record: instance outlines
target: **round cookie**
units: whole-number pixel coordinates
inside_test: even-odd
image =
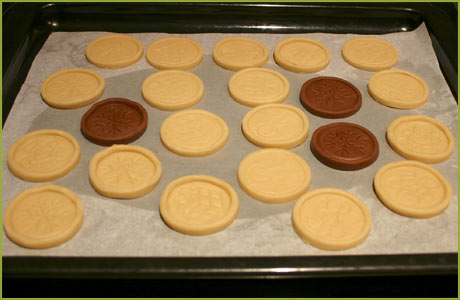
[[[154,41],[146,48],[146,59],[149,64],[160,70],[168,70],[172,69],[177,70],[185,70],[190,69],[200,64],[203,58],[203,49],[201,45],[193,39],[182,37],[176,37],[166,37]]]
[[[326,46],[319,42],[311,39],[298,37],[291,37],[283,40],[277,44],[274,50],[274,59],[277,64],[283,68],[290,71],[300,73],[310,73],[317,72],[327,67],[330,61],[330,53]]]
[[[395,212],[402,215],[415,218],[428,218],[442,213],[448,206],[452,197],[452,190],[451,186],[447,180],[442,174],[432,167],[426,164],[415,161],[400,161],[385,165],[378,170],[374,178],[374,189],[379,199],[389,208]]]
[[[393,121],[389,126],[386,134],[387,140],[391,147],[399,154],[408,159],[421,161],[427,163],[439,163],[449,158],[453,150],[455,141],[451,132],[446,126],[434,119],[423,115],[415,115],[413,116],[403,116]]]
[[[81,132],[88,140],[96,144],[104,146],[110,146],[114,144],[128,144],[138,139],[145,131],[147,126],[148,118],[147,112],[139,103],[123,98],[110,98],[93,105],[83,116],[81,120]]]
[[[309,129],[309,122],[307,116],[298,108],[294,106],[285,104],[266,104],[255,107],[246,114],[242,122],[242,129],[243,133],[248,140],[258,146],[268,148],[280,148],[287,149],[295,147],[304,142],[308,135]]]
[[[344,118],[353,115],[361,108],[362,98],[360,91],[355,86],[349,82],[340,78],[334,77],[316,77],[305,82],[302,86],[300,94],[300,100],[302,105],[310,112],[315,115],[325,118]]]
[[[398,63],[398,51],[396,47],[389,42],[381,38],[371,37],[360,37],[347,40],[342,47],[342,56],[346,62],[356,68],[368,71],[379,71],[392,68]]]
[[[357,170],[364,168],[372,164],[378,158],[379,150],[378,142],[374,135],[367,129],[354,123],[337,122],[339,123],[333,123],[319,127],[313,134],[310,146],[313,154],[324,164],[332,168],[346,171]]]
[[[79,230],[83,223],[83,206],[78,196],[70,190],[64,187],[52,184],[45,184],[26,189],[13,198],[6,209],[4,215],[4,228],[8,238],[18,245],[28,248],[48,248],[57,246],[71,239]]]
[[[263,66],[268,60],[269,54],[268,48],[263,44],[256,40],[245,37],[227,37],[229,38],[224,38],[217,42],[213,50],[213,58],[217,65],[223,68],[233,71],[238,71],[246,68]]]
[[[86,57],[89,62],[98,67],[113,69],[127,67],[139,61],[143,57],[144,50],[142,42],[128,35],[118,34],[111,34],[102,36],[90,42],[86,49]]]
[[[178,178],[167,185],[161,197],[160,204],[160,212],[163,219],[172,229],[185,234],[196,235],[201,235],[214,233],[224,229],[232,223],[238,213],[239,207],[239,201],[236,193],[232,186],[225,182],[217,178],[205,175],[192,175]]]
[[[104,150],[99,152],[91,159],[89,167],[89,173],[90,181],[93,187],[98,193],[107,197],[128,199],[135,198],[145,195],[153,189],[159,181],[162,171],[162,167],[160,162],[156,156],[149,150],[140,146],[124,145],[114,145]]]
[[[164,70],[151,75],[145,79],[142,85],[142,96],[147,103],[156,108],[169,111],[187,108],[196,104],[201,100],[204,94],[204,86],[202,80],[193,73],[181,70]]]
[[[253,107],[259,105],[273,103],[279,103],[284,101],[288,97],[290,89],[290,85],[285,76],[273,70],[264,68],[248,68],[237,72],[229,79],[228,88],[230,94],[233,99],[242,104]]]
[[[296,203],[293,210],[292,219],[293,226],[298,235],[304,240],[315,247],[326,250],[345,250],[356,246],[362,243],[367,237],[370,231],[371,223],[371,219],[369,211],[362,201],[352,194],[342,190],[333,188],[321,188],[309,192],[302,196]]]
[[[287,150],[273,148],[275,149],[264,149],[252,152],[245,157],[240,163],[238,170],[238,180],[241,187],[244,191],[252,197],[263,202],[276,203],[288,202],[301,196],[309,187],[311,180],[311,175],[310,168],[303,158],[296,154]]]
[[[407,71],[401,70],[385,70],[375,73],[370,79],[368,83],[368,93],[378,102],[387,106],[402,109],[413,109],[422,106],[428,99],[429,89],[425,81],[417,75]]]
[[[76,108],[85,106],[97,100],[104,93],[105,82],[103,77],[94,71],[87,69],[73,68],[75,69],[68,69],[57,72],[49,76],[43,83],[41,89],[41,95],[44,101],[49,105],[56,108]]]
[[[228,139],[228,127],[223,119],[216,115],[207,111],[195,109],[196,110],[187,110],[174,113],[164,120],[161,126],[160,133],[161,140],[167,149],[179,155],[196,157],[197,156],[205,156],[216,152],[222,148],[226,143]]]
[[[80,159],[80,147],[76,139],[66,131],[51,129],[32,131],[15,141],[9,149],[7,155],[7,161],[10,171],[16,176],[24,180],[36,182],[49,181],[59,178],[65,175],[75,168]]]

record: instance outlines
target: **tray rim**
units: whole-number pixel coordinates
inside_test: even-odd
[[[364,276],[374,275],[453,274],[458,273],[458,253],[448,253],[375,255],[333,255],[309,256],[299,256],[231,257],[144,257],[140,258],[120,257],[56,257],[24,256],[2,256],[3,269],[2,274],[4,278],[42,277],[46,278],[79,277],[85,278],[92,277],[110,278],[114,277],[180,278],[256,278],[269,276],[275,278],[309,277]],[[381,3],[360,3],[348,6],[342,3],[334,3],[334,7],[360,9],[365,8],[381,10],[388,9],[418,14],[427,25],[439,60],[440,56],[450,56],[443,48],[444,36],[437,31],[439,24],[432,20],[433,16],[427,15],[430,5],[403,3],[393,3],[390,9]],[[34,21],[41,25],[44,33],[32,35],[28,41],[23,40],[18,47],[23,50],[30,49],[35,44],[34,51],[38,52],[49,34],[54,31],[63,31],[53,21],[54,14],[47,15],[43,12],[63,4],[45,4],[41,3],[36,6]],[[304,3],[263,4],[257,3],[232,3],[218,7],[225,9],[229,8],[254,7],[262,5],[276,9],[280,7],[288,8],[311,7],[327,7],[329,3]],[[8,62],[2,84],[6,77],[16,77],[21,70],[30,69],[30,65],[22,60],[19,65],[13,66]],[[457,76],[456,64],[454,70],[448,66],[443,69],[445,77],[454,71]],[[190,5],[192,10],[198,7],[216,7],[209,3]],[[452,89],[452,80],[447,80],[456,98],[456,80]],[[164,7],[178,7],[170,3],[155,4]],[[5,11],[3,17],[14,9],[13,4]],[[5,104],[6,94],[3,90],[2,109]],[[42,45],[35,50],[37,43]],[[11,92],[9,85],[6,92]],[[7,119],[4,115],[3,122]]]

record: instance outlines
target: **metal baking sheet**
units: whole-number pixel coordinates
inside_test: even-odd
[[[140,88],[144,79],[157,71],[143,59],[134,65],[126,68],[113,70],[96,68],[87,61],[84,54],[87,43],[108,32],[60,32],[52,33],[33,62],[30,72],[15,102],[3,132],[3,152],[6,153],[12,142],[26,133],[38,129],[57,128],[65,130],[78,139],[82,152],[82,158],[76,169],[54,183],[68,187],[79,195],[84,205],[84,225],[74,238],[60,246],[44,250],[24,249],[11,242],[3,235],[3,255],[112,256],[283,256],[308,255],[423,253],[457,251],[457,143],[454,152],[448,160],[435,166],[450,182],[454,191],[451,203],[445,212],[433,218],[420,220],[401,216],[387,209],[377,198],[371,186],[376,170],[388,162],[404,160],[390,148],[385,139],[386,127],[398,116],[413,114],[424,114],[435,118],[446,125],[457,136],[457,120],[456,103],[440,71],[426,27],[423,23],[416,31],[379,35],[398,47],[400,58],[397,68],[414,72],[426,80],[430,89],[429,101],[420,108],[412,110],[400,110],[380,105],[367,94],[366,85],[373,72],[361,71],[350,66],[341,58],[341,47],[346,40],[360,35],[319,33],[299,34],[193,34],[181,35],[198,41],[204,47],[204,59],[200,65],[190,70],[204,81],[205,95],[201,102],[193,107],[210,111],[222,117],[229,126],[229,139],[225,147],[216,153],[205,157],[183,157],[170,152],[162,144],[159,137],[159,129],[163,120],[173,113],[152,108],[143,100]],[[309,190],[324,187],[341,188],[358,196],[369,208],[372,218],[371,232],[367,240],[357,247],[342,251],[326,251],[315,248],[302,241],[293,230],[291,220],[292,209],[295,201],[283,204],[268,204],[252,199],[239,187],[236,176],[239,163],[246,155],[260,148],[246,141],[241,132],[241,120],[251,108],[238,103],[231,98],[227,90],[228,81],[234,73],[217,66],[212,59],[212,50],[217,41],[228,36],[243,36],[257,39],[268,47],[271,53],[278,42],[287,37],[308,37],[319,41],[326,45],[331,54],[331,62],[325,70],[311,74],[298,74],[283,69],[275,63],[272,56],[264,67],[280,72],[289,79],[291,91],[284,103],[295,105],[304,110],[310,121],[310,134],[320,126],[338,121],[352,122],[364,126],[373,132],[380,144],[379,160],[367,168],[356,171],[338,171],[325,166],[312,155],[309,145],[310,139],[291,150],[304,158],[312,169],[312,182]],[[64,68],[88,68],[99,72],[106,80],[105,92],[100,99],[123,97],[136,101],[146,107],[149,117],[148,128],[141,138],[132,143],[152,150],[163,164],[162,179],[152,192],[139,198],[130,200],[111,199],[97,194],[90,185],[88,178],[89,160],[105,147],[95,145],[85,139],[80,132],[80,119],[89,107],[65,110],[48,107],[40,97],[40,87],[46,77]],[[159,199],[167,183],[179,177],[192,174],[206,174],[225,180],[235,188],[240,200],[240,211],[233,224],[221,232],[206,236],[189,236],[175,232],[164,224],[159,213]],[[348,118],[333,120],[317,117],[305,111],[299,103],[300,88],[305,81],[318,76],[336,76],[352,82],[362,93],[363,103],[359,112]],[[10,173],[3,156],[3,211],[14,196],[27,187],[37,185],[19,180]],[[152,41],[171,35],[163,33],[135,33],[130,35],[141,40],[145,48]]]

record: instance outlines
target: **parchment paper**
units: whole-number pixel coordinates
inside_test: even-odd
[[[67,131],[78,139],[83,154],[76,169],[53,183],[68,187],[80,196],[84,206],[84,224],[73,239],[55,248],[40,250],[24,249],[11,242],[3,231],[3,255],[74,256],[266,256],[409,253],[458,252],[458,176],[457,105],[441,73],[426,27],[423,23],[419,28],[412,32],[381,35],[399,49],[400,60],[396,68],[412,71],[425,79],[430,89],[429,101],[420,108],[412,110],[400,110],[384,106],[374,101],[367,93],[366,84],[373,73],[356,69],[347,64],[341,57],[341,48],[346,39],[358,36],[351,34],[241,34],[262,41],[270,50],[270,60],[264,67],[278,71],[288,78],[291,88],[290,95],[284,103],[296,105],[306,112],[310,122],[310,133],[307,141],[292,150],[307,161],[312,171],[312,182],[309,190],[324,187],[342,188],[358,196],[368,207],[372,216],[371,232],[366,241],[355,248],[343,251],[326,251],[317,249],[302,241],[294,231],[291,222],[291,214],[295,201],[284,204],[269,204],[260,202],[250,197],[239,187],[236,174],[239,163],[246,155],[259,148],[245,139],[241,132],[241,119],[251,108],[235,102],[227,93],[227,83],[234,72],[220,68],[212,61],[212,48],[220,38],[239,34],[195,34],[179,35],[195,39],[203,46],[205,55],[202,64],[190,70],[204,81],[205,95],[201,102],[193,107],[208,110],[222,117],[230,128],[228,143],[223,149],[209,156],[197,158],[182,157],[170,152],[160,143],[159,130],[162,121],[172,113],[158,110],[148,105],[141,96],[141,86],[144,78],[157,71],[142,58],[136,65],[116,70],[104,70],[91,65],[85,58],[85,48],[90,41],[107,33],[103,32],[60,32],[51,34],[34,61],[25,82],[18,95],[3,130],[2,187],[2,210],[5,210],[10,200],[21,191],[37,184],[23,181],[13,176],[8,169],[6,161],[7,150],[16,139],[31,131],[48,128],[59,128]],[[132,144],[150,148],[163,164],[163,173],[160,182],[152,192],[138,199],[128,200],[110,199],[97,194],[90,185],[88,177],[88,164],[93,155],[105,148],[86,141],[80,133],[80,119],[89,107],[66,110],[51,108],[40,98],[40,87],[45,78],[62,69],[75,67],[88,68],[98,72],[106,79],[106,89],[100,100],[110,97],[125,97],[140,103],[147,109],[149,116],[148,127],[144,135]],[[435,118],[449,127],[456,139],[454,152],[447,161],[434,165],[451,183],[454,195],[448,209],[440,215],[429,219],[413,219],[393,213],[379,201],[372,188],[373,177],[378,169],[387,163],[404,159],[391,149],[385,139],[386,128],[395,118],[410,114],[425,114]],[[178,233],[166,226],[159,215],[159,199],[166,185],[176,178],[190,174],[206,174],[223,179],[235,188],[240,200],[240,211],[233,224],[221,232],[205,236],[190,236]],[[312,132],[320,126],[341,120],[363,125],[373,132],[380,142],[380,155],[376,162],[364,169],[351,172],[334,170],[320,163],[312,154],[309,147]],[[358,113],[345,119],[333,120],[316,117],[303,109],[299,102],[300,87],[306,80],[318,76],[337,76],[349,81],[361,91],[363,98],[362,107]],[[275,64],[272,56],[275,45],[281,40],[291,36],[301,36],[315,39],[325,44],[331,52],[331,64],[322,71],[311,74],[299,74],[287,71]],[[146,48],[153,40],[169,35],[161,33],[135,33],[130,35],[141,40]]]

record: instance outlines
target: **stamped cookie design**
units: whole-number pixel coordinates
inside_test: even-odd
[[[224,38],[217,42],[213,50],[213,58],[217,65],[221,66],[223,68],[233,71],[238,71],[246,68],[263,66],[268,60],[269,54],[268,48],[263,44],[254,39],[243,37],[227,37],[229,38]]]
[[[302,143],[307,138],[309,130],[309,122],[307,116],[301,110],[294,106],[285,104],[265,104],[254,108],[245,115],[242,122],[242,131],[246,138],[251,142],[261,147],[272,148],[280,148],[287,149],[295,147]]]
[[[402,109],[413,109],[422,106],[428,99],[429,89],[425,81],[417,75],[407,71],[401,70],[387,70],[378,72],[371,77],[368,83],[368,90],[370,95],[378,102],[387,106]]]
[[[179,70],[165,70],[153,74],[145,79],[142,85],[142,95],[146,102],[159,109],[171,111],[174,110],[178,110],[190,107],[198,103],[202,98],[204,94],[204,86],[202,80],[194,74],[190,72]]]
[[[123,98],[110,98],[93,105],[83,116],[81,122],[81,130],[83,135],[90,141],[99,145],[106,146],[110,146],[114,144],[128,144],[138,139],[145,131],[147,126],[148,118],[146,110],[139,103]]]
[[[311,73],[320,71],[328,66],[330,59],[330,53],[326,46],[319,42],[308,38],[293,37],[285,39],[278,43],[274,50],[274,58],[277,64],[283,68],[290,71],[300,73]]]
[[[399,56],[397,48],[389,42],[381,38],[371,37],[360,37],[347,40],[344,44],[342,50],[342,56],[346,62],[356,68],[368,71],[379,71],[392,68],[398,63],[398,56]]]
[[[344,118],[353,115],[360,109],[362,101],[362,97],[360,92],[354,85],[347,81],[336,77],[316,77],[305,82],[301,88],[300,97],[301,104],[310,112],[315,115],[325,118]]]
[[[90,182],[95,190],[102,195],[112,198],[124,198],[129,199],[139,197],[148,193],[155,187],[159,180],[162,172],[162,167],[160,162],[156,156],[149,150],[143,147],[128,145],[114,145],[98,153],[91,159],[89,169]]]
[[[367,208],[362,201],[352,194],[339,189],[329,188],[323,188],[309,192],[300,198],[296,203],[293,210],[292,220],[294,229],[301,238],[313,246],[325,250],[345,250],[356,246],[362,243],[367,237],[370,231],[370,214]]]
[[[175,153],[184,156],[205,156],[218,151],[225,145],[228,139],[228,127],[223,119],[214,114],[204,110],[185,110],[187,111],[176,112],[163,121],[160,131],[161,140],[167,149]]]
[[[86,49],[86,57],[90,63],[98,67],[113,69],[127,67],[139,61],[143,55],[144,51],[142,42],[128,35],[116,34],[112,34],[108,35],[105,35],[94,40],[89,43]]]
[[[305,192],[309,186],[311,181],[311,175],[310,168],[303,158],[296,154],[287,150],[281,149],[263,149],[251,153],[244,158],[241,162],[238,169],[238,178],[241,188],[252,197],[258,200],[266,202],[275,203],[287,202],[297,198]]]
[[[372,164],[377,159],[379,152],[379,147],[377,139],[370,131],[363,127],[356,124],[340,122],[334,123],[319,127],[312,135],[311,146],[312,153],[323,163],[329,167],[341,170],[356,170],[364,168]]]
[[[229,92],[232,98],[242,104],[253,107],[258,105],[283,102],[289,96],[290,87],[289,82],[284,75],[272,70],[264,68],[248,68],[237,72],[230,79],[228,85]]]
[[[393,121],[389,126],[386,134],[388,142],[395,151],[404,157],[408,159],[416,160],[427,163],[438,163],[448,159],[452,152],[454,147],[454,138],[451,132],[446,126],[434,119],[423,115],[416,115],[412,116],[403,116]]]
[[[4,214],[4,228],[7,235],[13,242],[23,247],[30,248],[48,248],[57,246],[70,240],[79,230],[83,223],[83,207],[78,196],[70,190],[61,186],[50,184],[45,184],[27,189],[17,195],[9,204]]]
[[[239,207],[239,202],[238,197],[234,189],[227,183],[217,178],[204,175],[193,175],[181,177],[168,184],[161,197],[160,204],[160,212],[163,219],[172,229],[182,233],[194,235],[201,235],[214,233],[224,229],[232,223],[238,213]]]
[[[8,151],[7,158],[8,167],[14,175],[24,180],[36,182],[49,181],[56,179],[65,175],[75,168],[79,161],[80,157],[80,147],[76,139],[71,135],[65,131],[52,129],[45,129],[31,132],[20,138],[12,145]]]
[[[76,108],[85,106],[97,100],[103,93],[105,85],[104,78],[96,72],[88,69],[82,69],[77,68],[73,69],[66,69],[53,74],[44,81],[41,88],[41,94],[43,99],[47,104],[56,108]]]
[[[438,215],[444,211],[448,206],[452,197],[452,189],[449,182],[442,174],[432,167],[423,163],[415,161],[399,161],[401,162],[390,163],[384,166],[377,171],[374,180],[374,186],[376,194],[385,205],[396,213],[410,217],[419,218],[426,218]]]
[[[167,70],[171,69],[178,70],[185,70],[190,69],[200,64],[203,58],[203,49],[201,45],[193,39],[182,37],[166,37],[154,41],[147,47],[146,54],[146,61],[154,67],[160,70]]]

